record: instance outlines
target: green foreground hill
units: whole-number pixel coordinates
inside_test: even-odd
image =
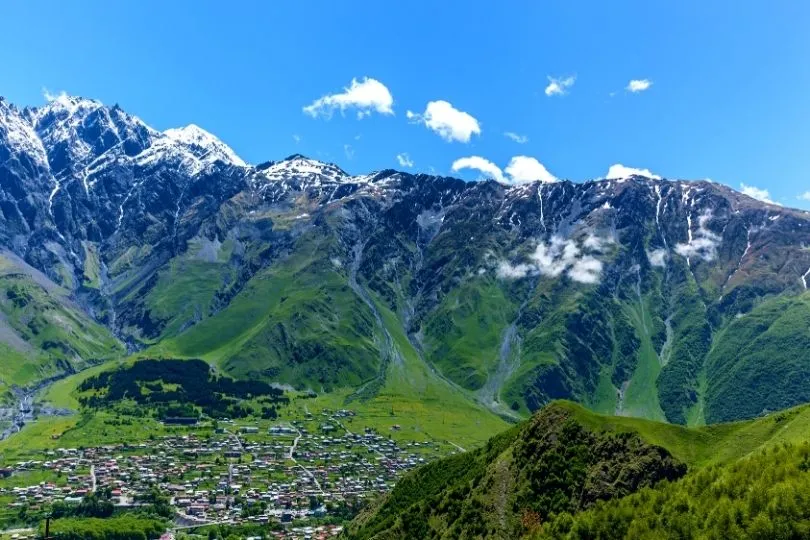
[[[360,539],[429,538],[689,538],[806,538],[810,531],[810,507],[806,498],[810,484],[810,407],[801,407],[749,421],[690,428],[644,420],[597,415],[569,402],[555,402],[534,415],[531,419],[491,439],[484,447],[431,463],[403,479],[392,492],[356,519],[348,530],[347,537]]]

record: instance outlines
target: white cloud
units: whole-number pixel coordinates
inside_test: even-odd
[[[513,265],[505,261],[501,261],[496,269],[496,276],[502,279],[518,279],[523,278],[534,272],[535,268],[528,264],[524,263]]]
[[[396,156],[398,162],[401,167],[412,168],[414,164],[408,153],[401,153]]]
[[[546,96],[563,95],[567,94],[569,89],[574,85],[576,77],[572,76],[556,78],[548,76],[549,83],[545,89]]]
[[[598,238],[590,234],[580,246],[573,239],[567,239],[557,236],[553,236],[548,243],[540,242],[532,253],[528,257],[529,261],[513,265],[506,261],[500,261],[496,268],[496,275],[503,279],[518,279],[531,275],[541,275],[554,278],[564,274],[574,281],[587,284],[594,284],[599,282],[604,264],[593,255],[603,252],[605,246],[614,242],[609,238]]]
[[[393,97],[385,85],[375,79],[364,77],[362,81],[352,79],[350,86],[344,89],[344,92],[324,96],[316,100],[311,104],[303,108],[304,112],[313,117],[321,116],[329,118],[336,109],[342,113],[349,109],[357,109],[358,119],[368,116],[374,111],[383,114],[393,114]]]
[[[573,265],[568,272],[568,275],[572,280],[588,284],[595,284],[599,282],[601,274],[603,263],[597,259],[591,256],[586,256],[580,260],[575,261]]]
[[[580,252],[579,248],[573,241],[565,240],[557,236],[553,236],[549,244],[539,243],[536,248],[534,253],[529,256],[535,265],[537,270],[540,274],[552,277],[556,277],[566,270],[576,259]]]
[[[352,146],[348,144],[344,144],[344,153],[347,159],[351,160],[354,156],[355,152]]]
[[[486,177],[494,179],[501,182],[505,181],[501,169],[496,165],[483,157],[477,156],[470,156],[455,160],[451,167],[454,172],[457,172],[463,169],[473,169],[482,172]]]
[[[692,233],[690,230],[690,237],[687,243],[680,243],[675,246],[675,251],[682,256],[689,258],[695,256],[699,257],[707,261],[711,261],[715,259],[717,254],[717,248],[721,240],[719,236],[707,228],[706,224],[712,217],[711,211],[707,210],[698,218],[698,229]]]
[[[653,179],[661,179],[660,176],[653,173],[648,169],[643,169],[628,167],[621,164],[613,164],[609,169],[605,178],[608,179],[623,179],[635,175]]]
[[[746,195],[752,198],[771,204],[778,204],[771,199],[768,189],[763,189],[741,183],[741,192]]]
[[[42,94],[44,98],[47,102],[50,102],[55,100],[61,95],[65,95],[65,93],[61,91],[61,94],[54,94],[49,91],[46,87],[42,87]]]
[[[521,155],[512,157],[504,172],[494,163],[480,156],[471,156],[458,159],[453,163],[451,168],[455,172],[465,169],[473,169],[481,171],[486,178],[491,178],[504,183],[515,184],[539,181],[546,183],[556,182],[557,178],[553,175],[535,158]]]
[[[293,134],[292,137],[294,141],[297,145],[298,142],[299,144],[302,139],[302,137],[301,136],[297,134]]]
[[[717,239],[709,237],[697,236],[688,243],[680,243],[675,246],[675,251],[680,255],[689,258],[697,256],[707,261],[713,261],[716,257]]]
[[[70,96],[66,91],[62,90],[57,93],[52,93],[47,87],[42,87],[41,91],[44,99],[48,102],[59,101],[64,104],[66,103]]]
[[[608,237],[599,237],[592,234],[588,234],[584,241],[582,242],[582,246],[588,250],[599,253],[604,252],[608,244],[614,243],[613,239]]]
[[[525,144],[529,140],[527,136],[518,134],[513,132],[505,132],[504,135],[507,138],[519,144]]]
[[[649,261],[652,266],[661,267],[665,267],[666,263],[667,251],[664,249],[657,249],[646,253]]]
[[[420,114],[409,111],[405,114],[411,122],[423,124],[449,142],[456,141],[468,143],[473,135],[481,135],[481,130],[478,120],[469,114],[457,109],[447,101],[440,100],[428,102],[424,113]]]
[[[797,198],[801,200],[810,201],[810,191],[808,191],[801,194],[797,197]]]
[[[636,93],[644,91],[648,89],[652,86],[653,82],[648,79],[634,79],[629,81],[628,85],[626,86],[626,90],[632,93]]]
[[[552,183],[557,181],[557,178],[553,175],[536,159],[532,157],[519,155],[513,157],[505,169],[506,174],[510,176],[510,181],[514,183],[520,183],[536,181],[538,180],[544,183]]]

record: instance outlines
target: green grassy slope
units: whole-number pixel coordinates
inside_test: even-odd
[[[473,396],[437,374],[412,346],[395,315],[376,300],[384,324],[389,331],[400,354],[401,362],[393,362],[388,366],[384,384],[374,398],[364,403],[351,404],[369,415],[372,408],[380,412],[393,410],[403,428],[410,427],[429,433],[432,437],[467,446],[480,444],[488,438],[485,434],[495,434],[509,426],[506,422],[474,401]]]
[[[693,428],[638,418],[597,415],[578,405],[571,403],[563,403],[580,421],[593,428],[637,433],[650,442],[668,449],[676,457],[691,466],[702,466],[715,463],[727,463],[748,455],[770,444],[786,442],[799,442],[805,440],[810,432],[810,406],[801,406],[752,420],[718,424]]]
[[[351,290],[341,269],[336,267],[329,259],[330,240],[314,235],[299,239],[298,248],[292,256],[254,276],[226,308],[176,337],[159,344],[154,350],[164,354],[185,357],[202,357],[217,364],[236,377],[262,377],[302,388],[309,387],[317,390],[359,386],[376,375],[379,368],[379,354],[375,348],[373,317],[366,306]]]
[[[764,302],[748,313],[732,320],[717,336],[714,347],[707,359],[706,422],[713,423],[741,417],[750,417],[769,411],[774,411],[810,400],[810,389],[806,383],[810,376],[810,292],[797,297],[778,297]]]
[[[516,310],[496,281],[490,278],[472,278],[450,292],[427,319],[424,326],[427,355],[442,371],[445,375],[462,386],[473,390],[481,387],[498,362],[502,333],[515,316]]]
[[[706,312],[706,305],[700,295],[700,290],[686,261],[681,258],[673,258],[669,280],[665,281],[664,292],[671,312],[672,346],[658,380],[658,390],[661,405],[668,421],[685,424],[689,410],[697,401],[698,377],[711,344],[711,329]]]
[[[653,343],[653,336],[654,328],[651,313],[652,308],[647,298],[642,298],[636,303],[630,303],[625,308],[629,319],[638,337],[636,352],[636,367],[625,388],[621,413],[625,415],[664,421],[665,417],[659,401],[656,383],[661,370],[661,364]]]
[[[150,315],[164,324],[160,333],[160,337],[170,337],[179,334],[187,326],[208,316],[213,304],[216,292],[231,279],[231,271],[227,264],[207,261],[174,259],[158,275],[157,283],[146,299],[146,304],[150,311]]]
[[[582,288],[542,279],[524,309],[518,324],[523,337],[520,349],[520,366],[508,384],[505,393],[508,403],[523,404],[521,410],[528,412],[539,408],[552,399],[573,399],[588,403],[599,387],[602,370],[606,368],[612,377],[613,371],[613,338],[610,300],[603,299],[590,288]]]
[[[94,321],[70,300],[66,291],[15,258],[0,256],[0,382],[7,384],[26,385],[43,378],[82,368],[90,364],[116,357],[124,353],[124,348],[107,329]]]

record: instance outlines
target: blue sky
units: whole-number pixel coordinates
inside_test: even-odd
[[[336,163],[352,174],[399,165],[397,155],[406,153],[412,170],[478,178],[479,169],[451,169],[460,158],[481,158],[456,163],[479,166],[507,180],[544,174],[575,180],[604,177],[612,164],[648,169],[667,178],[710,178],[740,189],[742,184],[768,191],[773,201],[810,209],[810,201],[797,198],[810,189],[810,1],[542,2],[418,2],[191,2],[45,2],[30,0],[4,3],[0,50],[0,94],[23,106],[43,103],[43,88],[118,103],[159,130],[195,122],[227,142],[243,158],[253,164],[298,152]],[[323,107],[304,110],[324,96],[345,93],[355,79],[361,92],[324,100]],[[632,80],[650,82],[646,89],[634,92],[627,89]],[[522,144],[503,135],[509,131],[527,140]],[[559,92],[548,90],[551,77],[558,81]],[[527,158],[506,171],[515,155]]]

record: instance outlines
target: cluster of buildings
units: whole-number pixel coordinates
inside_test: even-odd
[[[78,503],[92,491],[92,478],[90,472],[91,463],[79,457],[77,452],[72,455],[70,451],[60,448],[59,456],[52,459],[23,461],[4,468],[5,474],[12,478],[16,475],[22,478],[38,478],[42,475],[48,479],[35,482],[22,482],[18,485],[0,488],[0,496],[6,498],[11,497],[12,501],[7,504],[12,508],[20,508],[25,507],[36,510],[45,504],[57,501],[68,503]],[[46,471],[53,474],[39,475],[38,471]],[[48,452],[53,457],[57,452]]]
[[[114,504],[124,507],[139,506],[146,495],[156,489],[171,502],[176,512],[176,530],[192,529],[207,524],[273,524],[283,538],[320,538],[338,534],[340,519],[352,515],[366,499],[390,490],[401,475],[446,451],[439,443],[395,440],[368,429],[356,434],[343,424],[352,416],[346,411],[324,413],[320,419],[308,414],[307,420],[262,427],[228,424],[213,431],[194,427],[183,428],[183,433],[129,445],[112,445],[81,449],[61,448],[45,453],[42,460],[26,461],[7,466],[13,478],[35,478],[31,471],[44,471],[39,482],[0,490],[0,495],[11,495],[14,506],[39,505],[60,501],[70,504],[80,502],[87,494],[101,490],[111,494]]]

